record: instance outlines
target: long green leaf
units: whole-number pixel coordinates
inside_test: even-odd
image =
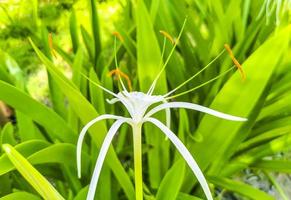
[[[31,140],[22,143],[15,146],[15,149],[19,152],[25,157],[27,157],[49,146],[49,143],[41,140]],[[0,158],[0,176],[4,175],[5,174],[14,169],[14,167],[12,163],[9,160],[6,154],[3,154]]]
[[[253,148],[248,151],[241,154],[234,158],[233,159],[227,166],[224,170],[223,173],[225,175],[230,175],[245,168],[247,166],[252,164],[256,161],[266,156],[270,156],[276,154],[276,153],[288,150],[291,148],[291,131],[290,129],[289,133],[279,137],[275,139],[270,142],[266,143],[263,144]]]
[[[290,31],[290,27],[283,30],[267,41],[254,52],[242,65],[247,75],[247,79],[242,81],[238,72],[231,77],[218,94],[210,106],[212,108],[226,113],[243,117],[247,117],[253,114],[253,110],[257,105],[277,65],[286,49],[289,39]],[[247,135],[245,133],[249,130],[241,130],[244,124],[245,123],[222,120],[209,115],[205,115],[202,120],[197,131],[202,134],[203,138],[208,138],[200,143],[196,143],[191,146],[191,151],[197,160],[200,167],[204,170],[213,162],[215,163],[209,173],[216,173],[221,170],[224,162],[229,156],[233,154],[235,149]],[[185,185],[189,190],[191,187],[190,181],[191,183],[190,175]],[[264,76],[261,75],[263,69],[264,73]]]
[[[201,198],[189,195],[185,193],[179,193],[177,199],[178,200],[203,200]]]
[[[291,161],[289,160],[262,160],[257,162],[252,165],[251,166],[251,167],[259,169],[274,171],[276,172],[291,173]]]
[[[184,178],[183,175],[176,175],[179,174],[184,174],[185,166],[185,165],[177,163],[170,169],[169,169],[162,181],[159,187],[156,197],[157,200],[176,200],[181,186],[182,186],[183,178]],[[180,161],[183,162],[185,161]]]
[[[86,98],[79,92],[69,80],[60,73],[50,61],[50,60],[46,58],[40,50],[36,47],[32,41],[31,42],[33,47],[38,56],[45,65],[52,75],[52,76],[59,86],[62,91],[67,97],[70,104],[74,110],[79,116],[79,117],[84,125],[99,115],[92,105],[88,102]],[[122,165],[118,159],[114,150],[111,146],[107,155],[106,162],[109,166],[129,199],[134,199],[134,189],[130,180]],[[94,142],[100,147],[107,130],[104,122],[99,122],[90,128],[89,132]]]
[[[11,162],[13,163],[16,168],[20,173],[32,186],[44,199],[51,200],[62,200],[64,199],[50,183],[32,166],[27,160],[10,145],[8,144],[3,144],[2,147],[3,149],[6,153]]]
[[[33,99],[29,96],[13,86],[6,83],[0,80],[0,99],[19,111],[20,111],[28,116],[33,120],[38,123],[46,129],[51,138],[56,138],[66,142],[75,143],[76,141],[76,135],[63,119],[52,110]]]
[[[262,199],[267,200],[275,200],[275,198],[262,191],[259,190],[251,186],[241,182],[231,180],[231,179],[222,178],[218,177],[211,177],[207,179],[212,183],[218,186],[223,188],[237,193],[254,200]]]
[[[75,53],[77,53],[78,48],[79,44],[78,29],[77,25],[77,21],[75,11],[74,9],[72,12],[69,20],[70,24],[70,33],[72,44],[74,54]]]
[[[0,198],[0,200],[14,200],[18,199],[25,200],[41,200],[41,198],[40,198],[35,195],[25,192],[15,192]]]
[[[90,7],[91,19],[92,30],[93,34],[94,42],[94,67],[96,67],[97,61],[99,57],[101,50],[101,43],[99,29],[98,15],[97,10],[96,1],[94,0],[89,0]],[[101,69],[100,71],[102,71]]]
[[[1,131],[0,138],[0,145],[5,144],[3,143],[8,143],[12,145],[15,145],[16,143],[16,141],[14,137],[14,128],[11,122],[10,122],[6,124],[5,125]]]

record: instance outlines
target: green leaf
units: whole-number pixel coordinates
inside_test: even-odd
[[[64,199],[50,183],[32,166],[27,160],[10,145],[8,144],[3,144],[2,147],[3,149],[6,153],[8,157],[13,164],[20,173],[32,186],[44,199],[53,200],[62,200]]]
[[[162,181],[159,187],[156,197],[157,200],[176,200],[181,186],[182,186],[184,176],[183,178],[183,176],[185,168],[185,164],[184,161],[179,161],[181,162],[177,162],[174,166],[169,169]],[[182,162],[183,162],[183,164],[179,163]],[[177,175],[180,174],[182,175]]]
[[[177,199],[178,200],[203,200],[201,198],[189,195],[185,193],[179,193]]]
[[[33,165],[46,164],[46,165],[51,164],[59,164],[60,169],[66,174],[66,176],[73,185],[75,191],[79,191],[80,185],[78,178],[77,180],[76,161],[76,149],[75,145],[62,143],[52,145],[45,148],[39,149],[24,149],[24,145],[37,145],[32,143],[23,144],[21,150],[17,144],[17,150],[18,148],[20,153],[25,153],[28,161]],[[8,159],[5,153],[0,159],[0,163],[1,165],[0,170],[0,174],[7,173],[16,168],[13,165]],[[89,170],[89,165],[91,160],[89,156],[83,153],[82,172],[83,174],[87,174]]]
[[[91,44],[93,43],[93,40],[89,34],[83,26],[81,26],[80,31],[81,29],[81,34],[86,48],[90,59],[93,63],[94,60],[94,49]]]
[[[274,171],[276,172],[291,173],[291,161],[289,160],[263,160],[256,162],[250,167],[260,169]]]
[[[12,144],[10,145],[15,145],[16,143],[16,141],[14,137],[14,128],[11,122],[10,122],[6,124],[5,125],[3,129],[2,131],[1,129],[0,140],[0,145],[4,144],[5,143]]]
[[[105,106],[104,102],[105,98],[104,99],[103,91],[98,88],[97,87],[96,85],[91,82],[90,81],[89,85],[91,100],[93,106],[94,104],[94,106],[98,112],[104,114],[105,112]],[[100,84],[100,82],[98,78],[96,73],[95,73],[93,68],[91,68],[89,72],[89,76],[90,80],[91,80],[99,84]]]
[[[48,133],[51,138],[56,138],[62,141],[73,143],[77,142],[76,141],[76,137],[73,131],[62,118],[58,115],[52,110],[33,99],[29,96],[13,86],[6,83],[0,80],[0,100],[2,100],[14,108],[30,117],[33,120],[41,125],[48,130]]]
[[[94,67],[96,67],[97,61],[101,52],[101,43],[99,29],[98,15],[97,11],[96,2],[95,0],[89,0],[91,17],[91,22],[94,41]],[[102,71],[101,69],[100,71]]]
[[[235,192],[251,199],[258,200],[258,199],[271,200],[275,200],[275,198],[260,190],[250,185],[240,182],[231,180],[226,178],[214,177],[209,177],[208,179],[209,181],[217,186],[221,187],[230,191]]]
[[[240,152],[244,150],[249,149],[253,147],[257,146],[262,143],[264,142],[265,143],[269,141],[285,134],[289,133],[291,129],[291,126],[288,126],[284,127],[275,129],[262,133],[255,137],[251,138],[243,143],[238,147],[238,152]]]
[[[0,58],[1,56],[0,66],[5,68],[9,71],[10,75],[14,78],[14,85],[19,89],[24,92],[26,92],[24,74],[22,70],[19,66],[17,62],[8,54],[0,50]],[[32,121],[29,117],[22,113],[17,110],[16,111],[15,113],[17,120],[18,133],[21,140],[22,141],[29,140],[27,139],[43,138],[36,130]],[[14,143],[9,143],[12,144]]]
[[[43,54],[34,44],[30,39],[30,41],[33,47],[38,56],[45,65],[58,85],[62,91],[67,97],[71,107],[73,108],[76,114],[78,114],[83,124],[87,123],[99,115],[92,105],[86,99],[67,78],[62,75],[50,61],[50,60],[46,58]],[[118,158],[113,148],[114,147],[110,147],[107,154],[107,157],[105,161],[109,166],[129,199],[134,199],[134,189],[132,184],[128,176]],[[88,130],[94,142],[100,147],[107,131],[107,129],[104,121],[97,123]]]
[[[242,153],[242,154],[235,157],[232,160],[229,165],[225,168],[223,173],[226,175],[229,175],[234,173],[245,168],[245,167],[266,156],[268,156],[276,154],[276,153],[288,150],[291,148],[291,128],[289,132],[289,133],[279,137],[271,141],[255,147],[246,152]]]
[[[268,40],[255,51],[242,65],[248,78],[243,82],[238,71],[228,80],[221,90],[216,96],[210,107],[210,108],[230,114],[243,117],[247,117],[251,115],[256,107],[274,71],[287,47],[290,33],[290,27],[284,29]],[[195,157],[201,169],[205,170],[212,162],[213,164],[209,173],[214,174],[218,173],[223,167],[224,161],[231,156],[238,145],[247,137],[246,133],[250,127],[247,123],[238,122],[223,120],[209,115],[205,115],[202,120],[197,130],[205,139],[200,143],[191,144],[191,151]],[[190,179],[191,176],[185,176],[189,177],[185,183],[185,187],[189,189],[192,187],[193,180]],[[261,75],[263,69],[264,73],[264,76]],[[244,125],[245,130],[242,129]]]
[[[0,198],[0,200],[14,200],[18,199],[25,200],[41,200],[41,198],[36,196],[36,195],[25,192],[15,192]]]
[[[60,91],[59,87],[51,77],[51,75],[49,71],[47,72],[48,78],[48,83],[49,87],[50,97],[52,104],[53,108],[56,112],[57,113],[65,119],[66,118],[66,114],[65,110],[66,110],[65,106],[65,102],[64,97]],[[48,33],[47,29],[44,25],[42,28],[42,44],[44,48],[45,55],[51,60],[55,59],[54,58],[54,52],[55,50],[53,44],[53,36]]]
[[[77,53],[78,48],[79,44],[78,29],[77,25],[77,21],[76,17],[75,10],[72,10],[70,17],[70,21],[69,19],[70,25],[70,33],[72,44],[74,54],[75,53]]]
[[[87,186],[83,188],[78,192],[78,193],[74,199],[75,200],[82,200],[86,199],[86,198],[88,191],[88,186]]]
[[[83,65],[84,55],[82,48],[79,48],[75,56],[74,61],[72,67],[72,71],[73,77],[72,75],[72,80],[75,85],[80,91],[84,93],[87,88],[84,87],[83,89],[82,85],[82,81],[81,72],[80,74]],[[68,114],[68,122],[73,129],[77,131],[79,131],[79,120],[77,115],[72,107],[69,107]]]
[[[41,133],[37,128],[31,119],[26,115],[21,112],[18,112],[17,110],[16,114],[18,130],[18,133],[21,140],[21,142],[33,139],[45,139],[45,136],[41,134]]]
[[[125,48],[131,59],[133,60],[134,64],[136,64],[136,44],[131,37],[132,32],[135,31],[135,26],[131,27],[128,32],[126,29],[125,31],[123,27],[118,28],[118,30],[123,39],[123,41],[121,41],[122,44]],[[120,47],[119,49],[117,45],[117,54],[118,54]]]
[[[159,46],[153,27],[149,14],[145,5],[144,4],[143,0],[139,0],[137,4],[136,12],[137,20],[137,53],[138,67],[137,69],[140,87],[141,91],[146,92],[159,72],[162,66],[160,66],[161,59],[161,55]],[[166,83],[165,74],[163,73],[158,82],[156,91],[157,93],[166,92],[167,88]]]
[[[27,158],[33,165],[38,164],[55,163],[64,164],[73,168],[76,168],[76,154],[75,156],[76,150],[76,146],[75,146],[71,144],[59,143],[61,144],[55,144],[48,147],[40,150],[34,153]],[[86,154],[83,153],[82,155],[84,159],[82,161],[82,168],[84,173],[88,172],[90,160],[90,157]],[[77,175],[77,170],[76,172],[76,177]]]
[[[49,143],[41,140],[31,140],[22,143],[15,146],[15,149],[19,152],[25,157],[27,157],[40,150],[45,148],[49,146]],[[7,173],[12,170],[14,169],[14,167],[12,163],[9,160],[6,154],[3,154],[0,158],[0,176]]]

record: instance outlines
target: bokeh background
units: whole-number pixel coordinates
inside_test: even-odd
[[[77,179],[75,154],[77,137],[84,124],[101,114],[107,113],[128,116],[126,110],[119,104],[113,105],[107,104],[106,99],[111,98],[86,79],[81,74],[115,92],[121,88],[116,77],[107,75],[114,67],[114,33],[118,32],[117,49],[118,66],[129,78],[134,90],[146,92],[161,67],[161,60],[165,63],[173,47],[171,39],[178,44],[157,86],[155,94],[164,94],[182,83],[209,63],[224,49],[224,44],[229,44],[236,58],[242,65],[246,78],[242,79],[241,74],[235,69],[224,75],[220,76],[234,64],[226,51],[203,72],[175,94],[197,87],[194,91],[178,97],[173,100],[197,103],[226,113],[249,118],[247,123],[229,122],[196,112],[176,109],[172,111],[172,129],[189,149],[205,174],[216,199],[276,199],[291,200],[291,158],[289,150],[291,146],[291,93],[290,20],[291,0],[87,0],[0,0],[0,145],[10,144],[11,156],[4,147],[0,152],[0,199],[85,199],[94,166],[100,146],[112,121],[98,123],[90,129],[83,152],[84,153],[82,179]],[[205,198],[196,180],[169,141],[150,125],[143,128],[143,155],[144,199],[164,199],[195,200]],[[96,199],[134,199],[132,133],[130,128],[123,125],[113,143],[114,149],[108,153],[97,190]],[[187,20],[181,39],[176,40],[186,18]],[[159,30],[165,31],[169,36],[166,40]],[[165,116],[162,112],[156,117],[164,121]],[[34,41],[35,49],[29,40]]]

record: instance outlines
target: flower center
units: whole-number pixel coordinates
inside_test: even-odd
[[[122,91],[123,92],[120,92],[116,95],[118,96],[120,101],[122,102],[129,112],[134,122],[139,123],[141,122],[147,110],[151,105],[155,103],[162,102],[164,99],[164,97],[159,95],[160,96],[150,95],[140,92],[130,92],[130,93]]]

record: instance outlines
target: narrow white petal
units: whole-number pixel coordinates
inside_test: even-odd
[[[118,92],[118,98],[120,102],[124,105],[131,116],[135,115],[134,114],[134,109],[131,103],[130,102],[130,97],[129,93],[124,92],[120,92],[119,94]]]
[[[112,99],[106,99],[107,103],[111,104],[115,104],[115,103],[120,101],[120,99],[118,98],[114,98]]]
[[[89,189],[86,200],[94,200],[95,193],[98,182],[99,177],[102,167],[105,157],[110,146],[112,140],[117,131],[122,124],[128,120],[126,119],[118,119],[111,127],[108,132],[101,147],[97,160],[91,180],[89,187]]]
[[[164,132],[164,133],[171,141],[175,146],[187,163],[197,178],[207,198],[207,200],[213,200],[209,187],[205,178],[203,174],[198,165],[190,153],[185,146],[175,134],[168,128],[162,123],[158,120],[153,118],[148,118],[144,120],[147,121],[148,121],[154,124]]]
[[[117,98],[110,99],[106,99],[106,101],[110,104],[114,104],[118,102],[121,102],[126,108],[130,114],[132,116],[134,112],[133,109],[132,105],[129,104],[127,99],[129,95],[130,94],[126,91],[122,91],[124,92],[120,92],[117,96]]]
[[[168,103],[165,103],[158,106],[149,111],[146,115],[145,118],[151,116],[157,112],[167,108],[181,108],[190,109],[206,113],[217,117],[233,121],[247,121],[247,119],[223,113],[206,107],[196,104],[184,102],[172,102]]]
[[[95,118],[85,125],[81,132],[80,132],[77,144],[77,156],[76,161],[77,159],[77,166],[78,176],[80,179],[81,175],[81,157],[82,145],[85,135],[87,131],[92,125],[101,120],[108,119],[123,119],[123,117],[113,115],[105,114],[106,115],[97,116],[99,117]]]
[[[170,108],[165,108],[166,114],[166,124],[168,128],[170,128],[171,122],[171,113]],[[167,101],[165,100],[162,102],[167,103]]]
[[[168,128],[170,128],[171,120],[171,115],[170,110],[168,107],[166,110],[166,124]]]

